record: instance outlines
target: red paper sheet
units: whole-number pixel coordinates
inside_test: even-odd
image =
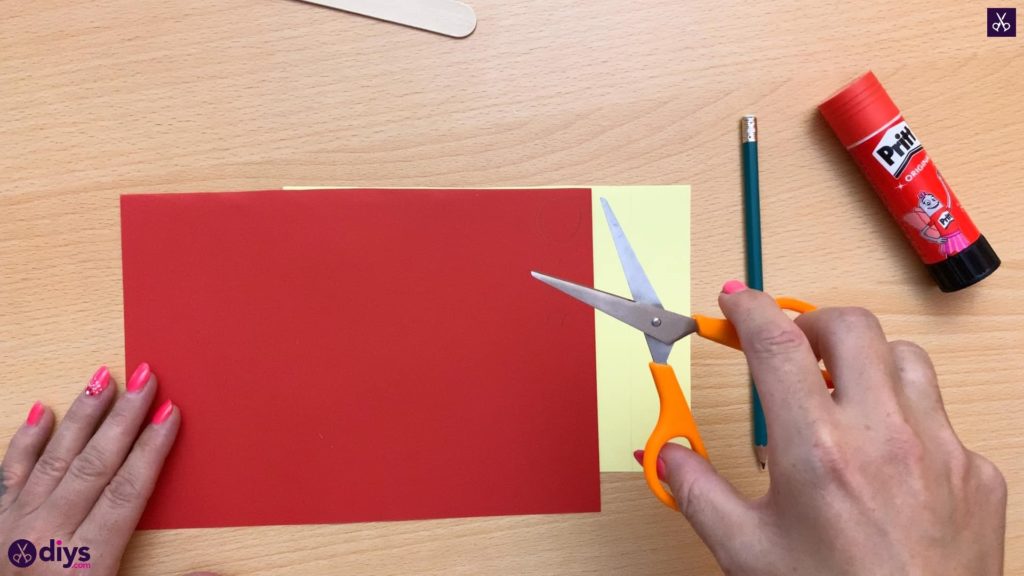
[[[171,398],[184,413],[181,433],[139,527],[148,529],[417,519],[491,515],[598,511],[600,507],[593,315],[586,307],[566,305],[565,297],[529,277],[530,269],[551,270],[587,284],[593,281],[590,190],[523,190],[335,190],[125,196],[121,198],[126,352],[128,370],[147,360],[160,379],[160,399]]]

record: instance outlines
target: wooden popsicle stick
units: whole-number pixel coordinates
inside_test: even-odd
[[[452,37],[461,38],[469,35],[475,30],[477,20],[474,10],[468,4],[455,0],[303,0],[303,1],[399,24],[425,30]]]

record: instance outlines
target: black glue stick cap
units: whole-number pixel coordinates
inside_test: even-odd
[[[962,251],[946,259],[927,266],[929,272],[943,292],[953,292],[970,286],[980,281],[988,276],[1000,266],[1001,262],[985,237],[981,234],[976,241]]]

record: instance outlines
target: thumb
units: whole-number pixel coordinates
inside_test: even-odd
[[[754,511],[751,506],[726,479],[721,476],[706,459],[684,447],[670,442],[661,449],[660,458],[665,464],[665,479],[681,511],[700,537],[717,557],[729,556],[734,544],[748,539],[740,537],[748,533],[755,524]]]

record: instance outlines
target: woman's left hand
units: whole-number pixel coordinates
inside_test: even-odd
[[[120,398],[106,366],[99,369],[76,399],[58,427],[52,410],[37,401],[5,452],[0,470],[0,542],[8,554],[4,568],[28,568],[28,574],[69,574],[68,569],[88,567],[91,575],[114,575],[155,484],[164,461],[175,440],[180,424],[180,411],[168,400],[147,420],[158,382],[147,364],[138,366]]]

